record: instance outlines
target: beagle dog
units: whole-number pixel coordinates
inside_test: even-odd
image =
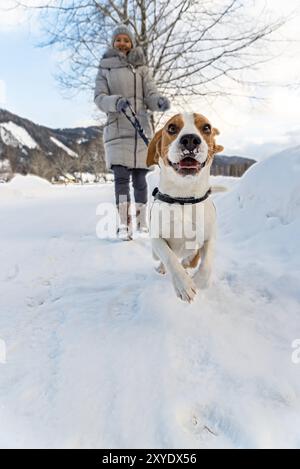
[[[154,200],[150,210],[150,234],[154,259],[159,260],[160,264],[156,269],[161,275],[169,271],[177,295],[182,301],[190,302],[194,299],[197,290],[208,286],[211,274],[215,239],[216,223],[216,214],[215,207],[209,196],[211,192],[209,179],[211,165],[215,154],[222,151],[223,147],[215,143],[215,136],[220,133],[203,115],[195,113],[176,114],[167,121],[163,128],[155,134],[148,147],[147,160],[147,167],[158,164],[160,168],[159,187],[153,191]],[[193,277],[187,273],[187,269],[195,269]]]

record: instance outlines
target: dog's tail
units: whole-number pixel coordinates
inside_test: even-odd
[[[224,186],[213,185],[211,188],[211,192],[213,193],[224,192],[229,191],[227,190],[229,189]]]

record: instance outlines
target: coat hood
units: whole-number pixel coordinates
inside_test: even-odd
[[[131,49],[127,56],[126,56],[121,52],[114,48],[110,47],[104,53],[100,63],[100,66],[104,68],[118,68],[124,66],[127,62],[135,67],[145,64],[145,57],[142,48],[138,47]]]

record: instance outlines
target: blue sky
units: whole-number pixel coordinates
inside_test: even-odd
[[[98,117],[93,101],[92,93],[83,93],[71,99],[64,98],[63,93],[54,77],[59,57],[53,49],[36,47],[41,39],[38,20],[31,21],[20,11],[1,12],[0,11],[0,106],[40,124],[52,127],[70,127],[93,124]],[[285,87],[271,87],[264,90],[264,100],[255,104],[244,98],[234,98],[231,102],[219,100],[211,109],[203,100],[190,102],[190,109],[207,115],[221,131],[220,140],[228,153],[245,153],[250,156],[257,156],[257,149],[270,142],[273,149],[291,146],[300,143],[300,88],[289,89]],[[281,56],[276,60],[264,65],[258,72],[261,79],[283,81],[300,80],[300,33],[298,16],[282,30],[279,37],[294,39],[293,43],[283,48]],[[299,0],[288,0],[284,3],[280,0],[256,0],[258,8],[265,3],[272,8],[272,12],[280,15],[296,9],[300,10]],[[0,8],[6,7],[14,0],[0,0]],[[25,0],[30,3],[41,3],[46,0]],[[237,90],[244,94],[245,89]],[[172,113],[178,111],[172,107]],[[262,90],[256,90],[259,95]],[[276,48],[281,47],[276,43]]]
[[[49,48],[37,46],[40,38],[27,21],[19,23],[17,21],[7,26],[0,23],[0,79],[2,83],[0,91],[0,106],[5,108],[14,113],[32,120],[37,123],[52,127],[71,127],[83,123],[89,123],[95,110],[92,99],[92,94],[86,93],[71,99],[64,98],[63,93],[54,77],[57,65],[57,56],[53,50]]]

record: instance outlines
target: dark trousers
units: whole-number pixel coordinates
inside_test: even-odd
[[[135,201],[137,203],[147,203],[147,188],[146,175],[149,171],[147,169],[137,168],[128,168],[124,166],[120,165],[112,165],[112,169],[114,174],[115,188],[115,196],[117,206],[121,202],[127,201],[128,203],[130,200],[130,176],[131,174]]]

